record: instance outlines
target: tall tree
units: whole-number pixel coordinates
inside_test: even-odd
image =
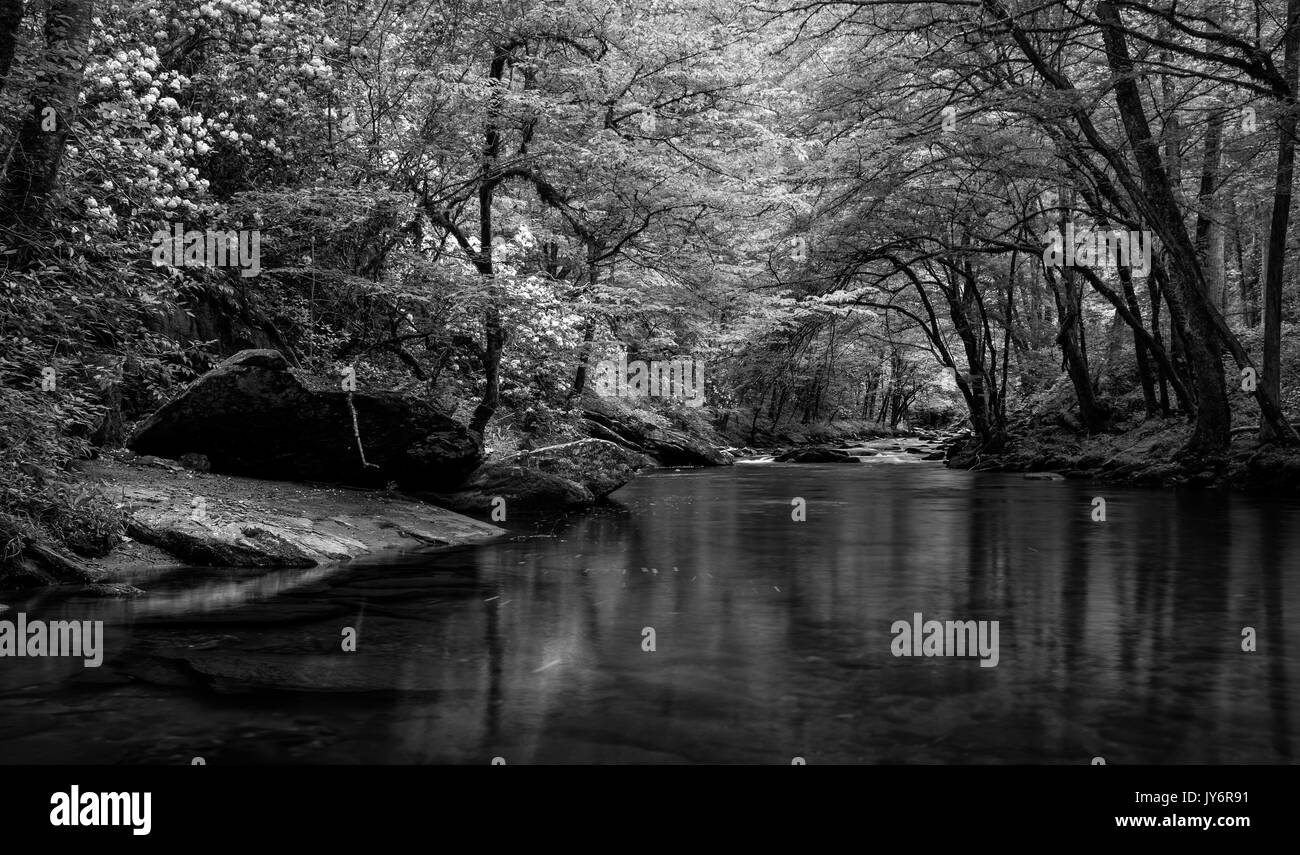
[[[55,185],[66,142],[76,116],[79,92],[89,51],[93,0],[53,0],[46,13],[43,63],[51,70],[41,77],[31,99],[31,107],[20,130],[12,162],[0,198],[0,221],[12,225],[40,215],[51,191]]]
[[[1281,335],[1282,305],[1286,242],[1290,218],[1295,156],[1295,136],[1297,128],[1297,87],[1300,76],[1300,0],[1288,0],[1285,27],[1283,38],[1285,90],[1278,122],[1278,149],[1263,290],[1264,316],[1262,371],[1258,383],[1264,395],[1273,400],[1279,400],[1281,391]],[[1260,436],[1262,441],[1296,438],[1294,431],[1280,431],[1276,419],[1270,419],[1266,413],[1261,417]]]

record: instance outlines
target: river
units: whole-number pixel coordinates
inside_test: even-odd
[[[47,591],[0,598],[29,618],[105,621],[105,653],[99,669],[66,659],[0,659],[0,743],[5,763],[391,763],[906,763],[991,764],[1277,763],[1295,760],[1300,584],[1300,504],[1224,492],[1126,489],[946,469],[911,456],[886,454],[858,464],[772,464],[646,473],[616,493],[610,506],[555,522],[508,522],[513,536],[488,545],[322,569],[285,571],[193,570],[142,573],[132,580],[150,594],[133,600],[88,599]],[[997,665],[954,656],[894,656],[892,626],[920,612],[925,619],[999,621]],[[1254,629],[1256,651],[1242,650],[1246,627]],[[1105,521],[1093,519],[1096,497],[1105,498]]]

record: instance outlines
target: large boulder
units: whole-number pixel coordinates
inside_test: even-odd
[[[205,455],[213,472],[264,478],[374,486],[393,481],[410,490],[441,490],[457,486],[482,461],[482,443],[464,426],[426,404],[388,391],[345,392],[340,382],[293,369],[277,350],[247,350],[237,353],[201,377],[139,425],[128,444],[135,452],[177,459],[187,454]]]
[[[598,499],[607,496],[631,480],[639,470],[653,466],[654,462],[645,456],[614,443],[600,439],[588,438],[516,454],[504,461],[540,470],[545,473],[562,477],[581,485]]]
[[[682,431],[653,424],[629,409],[600,396],[588,393],[582,397],[585,430],[591,437],[606,440],[634,451],[652,456],[665,465],[674,466],[721,466],[734,464],[734,456],[690,436]]]
[[[513,463],[496,462],[483,465],[455,492],[440,494],[426,494],[421,496],[457,512],[486,514],[500,507],[509,516],[517,512],[532,513],[549,510],[559,510],[593,504],[597,499],[591,491],[570,479]],[[496,499],[504,500],[503,508]]]
[[[429,497],[438,503],[457,511],[487,513],[493,509],[493,499],[504,499],[507,515],[512,510],[531,513],[590,505],[620,488],[635,476],[640,469],[653,466],[654,462],[645,456],[604,440],[588,438],[529,451],[521,451],[480,467],[458,491]]]

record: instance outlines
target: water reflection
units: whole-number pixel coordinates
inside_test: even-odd
[[[1286,645],[1285,623],[1297,610],[1298,506],[1230,494],[1126,490],[947,471],[935,465],[867,465],[857,467],[778,465],[655,474],[620,490],[618,506],[489,545],[363,566],[260,574],[189,571],[150,581],[151,596],[135,601],[5,599],[16,611],[108,621],[106,663],[97,673],[57,660],[0,660],[0,743],[9,762],[240,762],[546,762],[788,763],[796,755],[810,762],[999,763],[1189,763],[1289,762],[1293,759],[1296,652]],[[934,619],[999,620],[1001,648],[997,668],[980,668],[974,659],[892,657],[890,625],[917,612]],[[1093,495],[1107,498],[1107,521],[1091,521]],[[1242,652],[1240,631],[1257,630],[1259,651]],[[807,521],[790,519],[794,496],[807,500]],[[340,649],[344,627],[357,630],[357,652]],[[645,628],[654,628],[655,650],[642,649]]]

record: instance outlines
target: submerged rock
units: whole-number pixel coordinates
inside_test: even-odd
[[[409,669],[401,657],[360,654],[342,656],[329,654],[289,654],[239,650],[199,650],[165,651],[159,650],[146,654],[134,654],[116,665],[120,670],[144,680],[165,685],[205,685],[219,693],[231,693],[276,691],[312,693],[402,693],[437,692],[446,688],[436,671],[425,673]]]
[[[138,453],[198,462],[204,457],[214,472],[274,479],[380,486],[392,481],[409,490],[437,490],[457,486],[481,461],[481,443],[465,427],[423,402],[387,391],[343,391],[340,382],[293,369],[277,350],[248,350],[237,353],[189,385],[181,394],[154,413],[139,426],[127,445]]]

